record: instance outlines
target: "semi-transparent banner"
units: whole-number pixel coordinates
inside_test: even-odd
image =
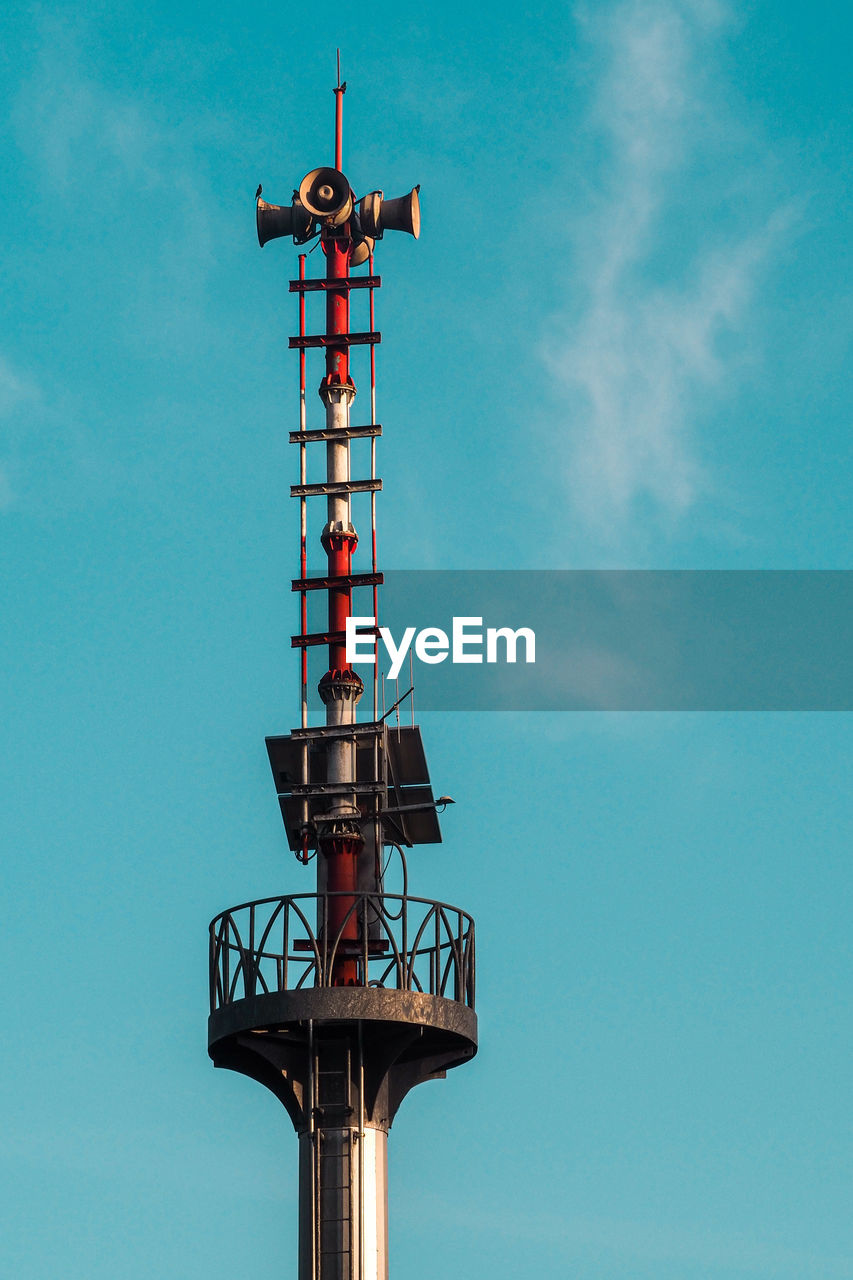
[[[383,635],[374,640],[371,590],[353,591],[350,660],[368,686],[372,681],[375,643],[387,706],[414,680],[418,707],[423,710],[850,710],[853,703],[853,574],[843,571],[391,571],[379,591],[378,625]]]

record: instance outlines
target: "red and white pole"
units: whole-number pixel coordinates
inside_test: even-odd
[[[351,586],[352,558],[358,539],[351,521],[351,501],[349,493],[334,492],[334,486],[350,481],[350,408],[356,392],[349,370],[349,288],[336,282],[348,280],[352,241],[349,223],[322,229],[321,243],[326,259],[326,371],[319,393],[325,404],[328,437],[326,448],[328,496],[327,521],[321,538],[328,559],[328,591],[329,667],[318,687],[326,708],[326,724],[332,727],[355,723],[355,707],[364,687],[359,677],[347,666],[344,634],[351,611]],[[330,807],[319,827],[318,892],[328,894],[324,933],[327,947],[337,947],[332,973],[332,985],[355,985],[358,980],[358,950],[359,922],[356,897],[359,879],[359,858],[364,842],[355,796],[340,789],[355,782],[355,752],[352,739],[331,737],[327,746],[327,781],[333,788]],[[336,109],[335,166],[340,173],[342,162],[342,101],[345,85],[335,87]]]

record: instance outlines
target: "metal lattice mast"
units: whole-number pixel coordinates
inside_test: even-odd
[[[299,448],[299,483],[290,487],[300,506],[300,576],[291,584],[299,596],[300,631],[291,641],[300,652],[300,726],[287,735],[266,740],[289,845],[302,863],[316,859],[316,892],[262,900],[223,912],[211,925],[209,1052],[216,1065],[235,1069],[264,1083],[285,1104],[299,1136],[299,1280],[387,1280],[387,1135],[403,1096],[418,1082],[439,1076],[476,1053],[473,920],[457,908],[419,898],[385,894],[382,870],[385,847],[402,849],[441,839],[418,726],[389,728],[378,714],[377,670],[374,666],[372,719],[358,724],[356,712],[364,684],[346,662],[345,633],[355,589],[370,588],[377,618],[376,507],[376,441],[383,428],[376,422],[374,295],[381,282],[373,272],[373,247],[387,229],[419,234],[418,188],[393,201],[377,190],[357,200],[342,170],[342,107],[345,88],[339,76],[335,91],[335,167],[309,171],[288,207],[256,200],[259,242],[290,235],[298,245],[318,238],[325,260],[325,276],[308,279],[304,253],[289,289],[298,295],[299,325],[289,344],[299,352],[299,427],[289,437]],[[350,370],[350,349],[361,344],[370,349],[370,422],[350,423],[356,388]],[[370,573],[352,572],[358,536],[352,520],[352,496],[362,492],[370,497]],[[308,427],[306,354],[314,347],[324,351],[325,369],[319,389],[325,425]],[[327,569],[319,578],[308,575],[309,519],[313,498],[325,499],[326,521],[320,533]],[[309,725],[308,650],[318,645],[328,650],[328,668],[317,685],[325,723]],[[306,298],[315,292],[325,294],[325,332],[306,332]],[[368,289],[369,330],[350,329],[350,293]],[[309,601],[316,592],[327,595],[326,631],[309,632]],[[351,478],[352,443],[369,442],[369,478]],[[315,445],[325,445],[326,479],[308,482],[308,452]],[[369,275],[351,274],[366,262]]]

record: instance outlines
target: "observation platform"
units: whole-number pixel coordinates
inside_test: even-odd
[[[288,895],[244,904],[219,914],[210,925],[210,1008],[208,1048],[215,1065],[239,1071],[266,1085],[285,1104],[298,1131],[311,1125],[312,1075],[321,1043],[348,1043],[363,1075],[365,1111],[373,1124],[388,1128],[404,1095],[421,1080],[443,1077],[447,1070],[470,1059],[476,1052],[474,920],[466,913],[445,903],[392,894],[327,894]],[[356,981],[337,986],[343,965]],[[339,899],[345,896],[348,906],[342,919]],[[329,927],[330,917],[339,925],[334,933]]]

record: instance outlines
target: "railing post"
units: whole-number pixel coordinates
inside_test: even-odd
[[[437,962],[435,957],[434,948],[426,948],[429,959],[429,988],[430,994],[435,994],[437,984],[436,967]],[[435,908],[431,908],[434,914]]]
[[[327,980],[329,958],[328,949],[328,918],[329,914],[328,909],[328,894],[324,894],[322,901],[322,913],[323,923],[322,936],[320,940],[322,951],[322,967],[321,971],[318,975],[319,980],[318,985],[323,986],[328,985]]]
[[[401,959],[404,969],[401,975],[401,984],[405,984],[402,989],[411,990],[411,969],[408,952],[408,900],[404,895],[401,899],[401,914],[402,938]]]
[[[369,942],[368,935],[369,931],[368,918],[368,895],[364,893],[361,897],[361,913],[362,915],[361,926],[363,945],[363,958],[362,985],[366,987],[369,985]]]
[[[230,912],[223,917],[223,939],[224,945],[221,950],[221,957],[223,980],[223,1002],[226,1004],[230,1002],[230,936],[232,924]]]
[[[215,924],[215,920],[211,925],[209,931],[209,971],[210,993],[210,1007],[211,1013],[216,1011],[217,1007],[216,994],[216,981],[218,970],[218,958],[216,954],[215,935],[216,935]]]
[[[258,960],[255,953],[255,904],[251,903],[249,909],[249,929],[248,954],[250,958],[249,973],[244,959],[244,990],[247,997],[256,995]]]
[[[278,990],[288,990],[288,984],[289,939],[289,922],[290,902],[290,898],[285,898],[284,902],[283,919],[283,937],[282,941],[283,969],[282,981]]]

